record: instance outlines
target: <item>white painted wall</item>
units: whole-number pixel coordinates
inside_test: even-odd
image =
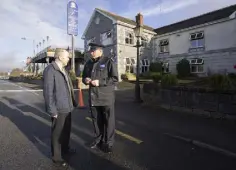
[[[190,34],[195,32],[204,31],[205,45],[205,51],[216,50],[234,47],[236,47],[236,19],[232,19],[230,20],[210,25],[206,25],[198,28],[187,29],[184,31],[177,33],[166,35],[161,35],[154,39],[154,51],[156,51],[152,54],[155,55],[160,52],[159,51],[159,41],[163,39],[169,39],[169,49],[170,55],[180,54],[187,53],[190,47],[190,42],[189,38]]]

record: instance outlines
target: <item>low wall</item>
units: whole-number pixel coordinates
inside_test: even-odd
[[[39,85],[41,88],[43,85],[43,81],[40,79],[27,79],[23,77],[12,77],[8,80],[15,82],[21,82],[31,84]]]
[[[149,84],[144,84],[143,89],[143,97],[144,101],[151,104],[156,105],[162,106],[169,109],[174,109],[182,111],[193,112],[199,114],[207,114],[208,116],[222,118],[227,118],[232,119],[236,118],[236,95],[235,91],[221,92],[216,92],[212,90],[206,89],[195,88],[177,87],[167,88],[163,89],[158,85],[154,83],[147,83]]]

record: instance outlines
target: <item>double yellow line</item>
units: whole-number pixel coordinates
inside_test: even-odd
[[[143,143],[143,141],[132,136],[122,132],[118,130],[115,130],[115,133],[131,141],[137,143],[135,144],[139,144]],[[92,122],[92,119],[90,117],[86,117],[86,119]]]

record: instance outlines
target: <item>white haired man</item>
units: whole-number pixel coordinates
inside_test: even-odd
[[[64,49],[57,48],[55,52],[55,60],[49,65],[45,68],[43,75],[44,84],[43,93],[45,101],[46,110],[51,116],[52,123],[51,132],[51,145],[52,159],[55,164],[64,167],[68,166],[66,162],[62,159],[62,154],[75,153],[75,150],[69,148],[69,144],[71,129],[71,113],[77,105],[74,95],[72,83],[70,77],[65,69],[70,59],[70,55],[68,51]]]

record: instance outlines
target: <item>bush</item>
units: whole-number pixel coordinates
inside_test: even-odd
[[[236,74],[234,73],[229,73],[228,75],[231,80],[236,81]]]
[[[151,63],[149,68],[150,72],[162,72],[162,63],[158,62],[154,62],[152,63]]]
[[[177,85],[178,81],[177,77],[175,76],[177,75],[168,74],[166,74],[162,76],[161,81],[161,85],[164,87],[172,86]]]
[[[161,73],[159,72],[149,72],[151,71],[140,74],[140,77],[147,79],[152,79],[153,77],[153,76],[157,75],[161,75]]]
[[[160,81],[162,77],[161,74],[157,74],[152,76],[153,82],[158,83],[160,82],[158,81]]]
[[[74,73],[71,69],[69,72],[69,75],[72,81],[78,80],[77,79],[75,72]]]
[[[176,64],[176,68],[178,73],[178,77],[182,77],[181,78],[190,76],[190,65],[188,60],[187,59],[183,59],[181,60]]]
[[[232,87],[232,81],[229,76],[218,74],[214,74],[216,75],[211,75],[213,76],[209,77],[209,84],[211,88],[218,90],[224,90],[231,89]]]
[[[121,75],[121,79],[124,80],[135,80],[136,79],[136,75],[135,74],[126,72],[126,73]]]

